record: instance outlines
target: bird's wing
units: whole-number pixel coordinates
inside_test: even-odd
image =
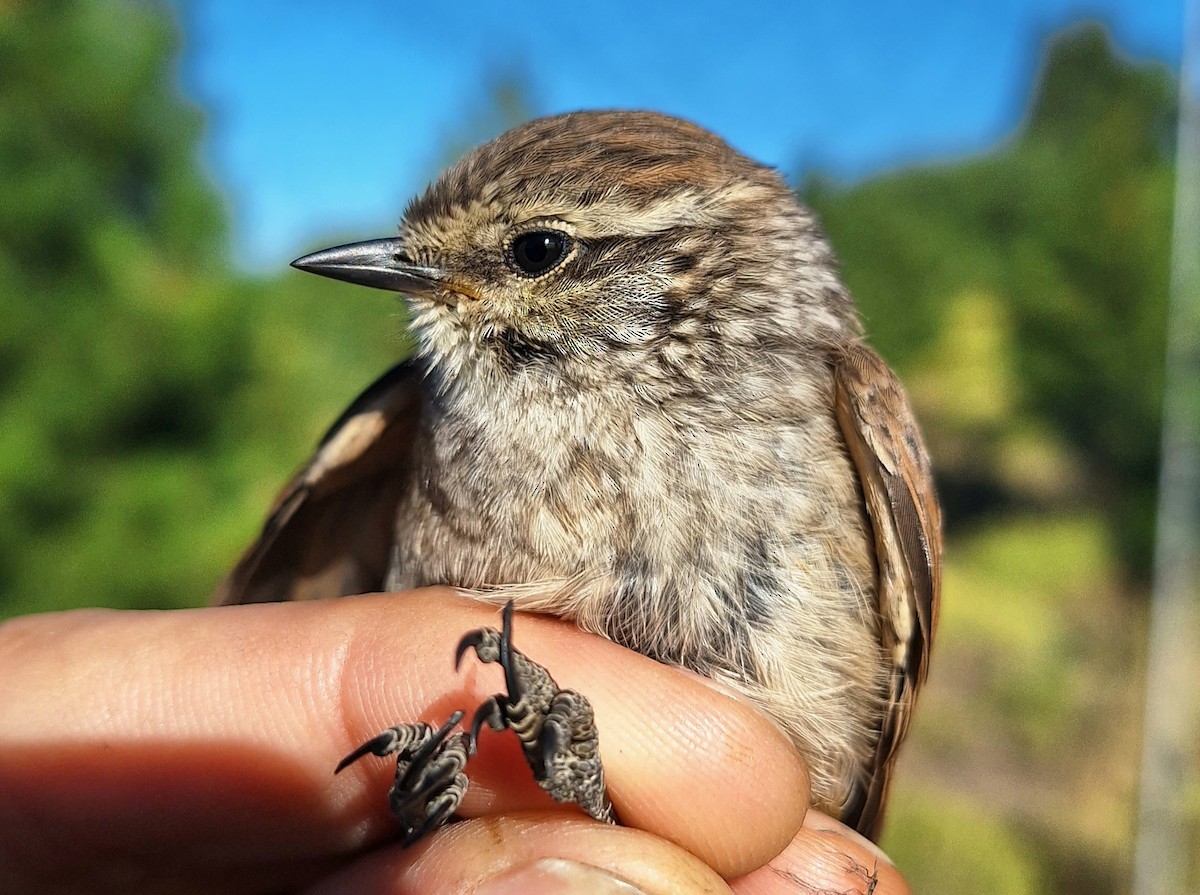
[[[420,409],[417,384],[421,373],[407,361],[389,370],[361,394],[329,430],[311,459],[278,496],[258,539],[252,544],[212,595],[215,605],[327,598],[382,589],[391,547],[398,503],[406,486]]]
[[[874,762],[860,796],[849,807],[846,822],[873,839],[880,833],[888,781],[896,751],[907,730],[916,694],[926,678],[931,645],[937,621],[941,582],[941,517],[930,464],[908,401],[896,376],[876,353],[856,341],[839,356],[834,367],[834,392],[837,417],[851,458],[859,476],[876,549],[881,637],[885,656],[892,662],[890,704],[883,721]]]

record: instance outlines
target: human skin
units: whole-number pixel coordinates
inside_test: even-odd
[[[763,715],[700,678],[665,666],[551,618],[517,615],[513,640],[567,687],[585,688],[595,710],[610,794],[625,828],[596,824],[571,807],[557,806],[535,785],[512,735],[484,732],[480,753],[467,768],[472,783],[459,812],[466,818],[406,851],[387,841],[396,831],[384,798],[395,765],[367,758],[335,777],[336,762],[370,735],[400,719],[440,723],[455,709],[471,710],[502,685],[498,668],[466,661],[454,672],[453,649],[463,632],[498,623],[495,611],[440,587],[403,594],[371,595],[317,603],[263,604],[165,612],[85,610],[17,618],[0,626],[0,876],[9,892],[193,892],[364,891],[405,893],[606,891],[610,891],[684,892],[784,893],[827,889],[884,895],[909,891],[898,873],[870,843],[823,815],[807,811],[808,776],[793,747]]]

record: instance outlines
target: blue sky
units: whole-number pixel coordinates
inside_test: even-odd
[[[497,73],[517,72],[529,83],[533,112],[544,114],[590,107],[650,108],[689,117],[716,131],[745,152],[788,173],[815,168],[843,180],[855,180],[901,165],[969,155],[991,148],[1017,125],[1036,75],[1039,50],[1049,33],[1087,18],[1105,22],[1122,52],[1135,60],[1159,59],[1178,67],[1183,33],[1183,4],[1177,0],[998,0],[987,2],[730,3],[707,0],[690,4],[501,2],[418,3],[348,0],[335,4],[313,0],[178,0],[184,42],[182,90],[208,114],[204,161],[229,200],[235,257],[247,268],[267,272],[282,268],[296,255],[329,240],[390,234],[409,196],[423,188],[445,160],[448,145],[466,133],[486,137],[489,88]]]

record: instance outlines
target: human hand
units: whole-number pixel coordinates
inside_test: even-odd
[[[406,594],[369,596],[319,603],[266,604],[171,612],[82,611],[21,618],[0,626],[0,877],[10,892],[94,891],[263,892],[313,887],[313,891],[458,892],[620,891],[693,892],[733,891],[758,895],[824,888],[867,891],[875,874],[875,895],[908,891],[898,873],[864,841],[829,819],[805,810],[808,780],[792,745],[759,713],[704,682],[551,619],[521,615],[516,636],[522,649],[552,670],[560,685],[584,691],[594,705],[611,796],[626,827],[603,826],[552,802],[535,786],[513,738],[484,732],[480,752],[467,769],[472,783],[459,812],[467,819],[442,829],[411,850],[384,843],[395,829],[384,802],[394,764],[366,759],[334,778],[336,761],[373,733],[397,721],[441,722],[457,707],[469,711],[500,686],[498,668],[471,664],[453,673],[453,647],[465,631],[495,623],[495,611],[440,588]]]

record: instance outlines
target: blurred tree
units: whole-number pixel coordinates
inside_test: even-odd
[[[813,179],[802,190],[824,218],[875,343],[903,372],[933,443],[953,517],[1018,503],[1036,512],[994,516],[969,531],[951,521],[946,604],[933,674],[902,775],[888,848],[926,891],[1120,891],[1127,847],[1136,742],[1126,719],[1136,714],[1137,605],[1121,601],[1098,513],[1135,570],[1146,561],[1157,442],[1172,175],[1169,153],[1173,97],[1166,71],[1118,60],[1101,31],[1087,27],[1053,42],[1026,122],[998,152],[972,161],[891,175],[847,190]],[[178,34],[165,7],[137,0],[49,0],[6,7],[0,29],[0,349],[0,615],[77,605],[170,606],[201,603],[238,548],[249,540],[277,486],[354,394],[407,349],[396,303],[381,295],[295,273],[253,282],[229,268],[221,203],[196,161],[202,119],[173,88]],[[460,117],[469,128],[444,140],[448,157],[532,114],[524,79],[510,74]],[[936,856],[969,853],[967,865]]]
[[[926,405],[952,518],[993,510],[1006,501],[1047,498],[1036,479],[1039,465],[1079,470],[1056,476],[1064,488],[1053,497],[1104,511],[1127,571],[1142,576],[1149,566],[1157,467],[1173,179],[1171,128],[1175,105],[1171,76],[1163,65],[1134,66],[1118,58],[1101,27],[1087,25],[1052,40],[1027,120],[1005,147],[987,157],[931,169],[901,172],[843,191],[814,178],[802,187],[804,198],[818,210],[843,261],[846,279],[860,301],[872,338],[903,371],[930,371],[928,388],[913,388]],[[992,385],[1012,393],[994,394],[966,420],[945,419],[942,413],[961,394],[980,394],[961,366],[950,364],[953,349],[981,325],[1006,344],[999,350],[1009,374]],[[982,311],[962,318],[964,300]],[[1028,462],[1013,459],[1032,449]],[[987,405],[997,413],[979,417]]]
[[[220,203],[193,159],[201,119],[173,93],[170,63],[177,43],[169,22],[156,8],[137,3],[114,5],[63,1],[18,5],[0,18],[0,159],[7,199],[0,207],[0,408],[0,486],[6,509],[0,522],[0,591],[6,599],[61,600],[61,587],[90,588],[76,599],[104,601],[115,572],[144,599],[163,590],[162,569],[146,547],[186,483],[177,479],[180,447],[210,443],[226,392],[246,374],[243,327],[221,296],[228,285],[218,262],[224,233]],[[173,550],[162,559],[194,566],[183,550]]]
[[[1014,160],[1025,168],[1031,204],[1006,237],[1017,262],[1006,269],[1018,330],[1018,359],[1031,409],[1047,418],[1084,459],[1094,490],[1087,498],[1105,510],[1128,567],[1140,575],[1148,572],[1152,548],[1159,452],[1174,183],[1173,138],[1177,90],[1165,66],[1134,67],[1118,59],[1103,32],[1093,26],[1058,42],[1047,59],[1040,92]]]
[[[278,284],[255,284],[236,277],[225,259],[226,224],[219,197],[196,161],[202,117],[178,95],[173,68],[179,38],[167,10],[151,3],[57,0],[17,5],[0,17],[0,166],[6,193],[0,208],[0,469],[0,615],[68,605],[156,606],[200,603],[240,543],[248,538],[283,464],[295,463],[339,408],[400,349],[385,304],[353,306],[321,328],[306,323],[303,316],[328,299],[328,287],[307,283],[285,299]],[[285,411],[278,396],[304,389]],[[363,337],[382,319],[377,343]],[[311,363],[294,363],[293,347]],[[336,389],[341,368],[349,384]]]

